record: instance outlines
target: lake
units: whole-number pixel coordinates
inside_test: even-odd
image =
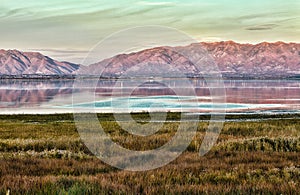
[[[15,79],[0,80],[0,105],[2,114],[37,113],[41,114],[46,113],[96,112],[120,112],[167,111],[178,111],[198,113],[204,113],[213,112],[215,108],[222,109],[226,109],[227,114],[238,113],[242,114],[261,113],[300,113],[300,80],[224,80],[224,86],[226,94],[226,101],[222,103],[213,103],[209,88],[206,81],[199,79],[195,79],[185,80],[172,78],[168,79],[155,79],[151,78],[143,79],[139,79],[105,79],[107,80],[83,79],[78,81],[68,80],[35,80],[31,79],[25,80]]]

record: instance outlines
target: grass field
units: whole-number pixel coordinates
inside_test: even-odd
[[[198,155],[199,148],[209,122],[203,121],[199,122],[197,133],[187,150],[178,158],[166,166],[154,170],[142,172],[132,172],[117,169],[105,164],[91,154],[80,139],[75,127],[72,114],[62,114],[58,115],[0,115],[0,193],[5,194],[9,189],[14,194],[166,194],[172,193],[195,194],[199,193],[210,194],[255,194],[259,193],[266,194],[300,194],[300,115],[277,115],[276,117],[268,115],[234,116],[227,116],[228,119],[244,119],[248,118],[257,119],[265,119],[260,121],[242,121],[226,122],[217,143],[209,153],[202,157]],[[110,114],[98,114],[104,128],[111,136],[114,141],[127,148],[138,150],[146,150],[158,147],[170,140],[177,128],[180,117],[179,113],[168,113],[168,120],[160,131],[148,137],[138,139],[122,130],[116,123]],[[145,114],[134,114],[133,118],[137,120],[147,120],[149,115]],[[210,119],[203,115],[200,119]]]

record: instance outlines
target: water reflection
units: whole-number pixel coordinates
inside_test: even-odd
[[[54,99],[59,96],[68,95],[72,94],[72,90],[73,82],[72,80],[42,80],[44,81],[38,80],[0,80],[0,108],[9,108],[32,107],[37,107],[42,104],[50,101]]]
[[[130,93],[133,97],[170,96],[176,95],[173,89],[175,88],[187,96],[191,95],[180,79],[169,79],[159,83],[159,79],[154,81],[150,79],[144,80],[142,84],[137,80],[100,80],[95,88],[89,85],[93,80],[86,79],[75,89],[73,89],[74,80],[0,80],[0,108],[5,110],[14,109],[28,109],[37,110],[43,108],[58,108],[58,106],[72,105],[72,92],[76,96],[83,97],[89,95],[95,96],[95,101],[103,101],[107,98],[112,97],[121,97],[125,94]],[[255,110],[262,110],[266,109],[263,105],[271,104],[279,106],[275,109],[300,111],[300,80],[225,80],[226,96],[227,103],[252,104],[256,104]],[[201,102],[210,102],[210,94],[205,81],[194,79],[191,82],[195,89],[197,99]]]

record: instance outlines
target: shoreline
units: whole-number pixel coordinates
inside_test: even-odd
[[[300,115],[300,110],[255,110],[242,112],[232,110],[231,112],[225,112],[221,111],[219,112],[215,112],[207,110],[195,111],[176,109],[171,109],[166,111],[158,110],[153,110],[149,112],[149,110],[137,110],[128,112],[124,111],[108,110],[102,110],[101,112],[98,110],[89,109],[76,111],[72,110],[67,111],[64,109],[60,110],[56,109],[37,109],[30,109],[22,110],[18,109],[14,110],[10,109],[11,110],[4,111],[0,111],[0,115],[53,115],[76,114],[128,114],[128,113],[132,114],[155,113],[186,113],[187,115],[210,116],[210,115],[239,116],[248,116],[259,115],[263,116],[282,115]]]
[[[270,114],[259,114],[255,113],[251,114],[243,114],[235,113],[229,114],[224,116],[224,122],[229,122],[250,121],[248,122],[254,121],[281,120],[281,119],[290,120],[300,119],[300,112],[298,113],[282,113],[278,114],[274,113]],[[31,119],[28,121],[38,121],[42,119],[46,119],[48,121],[54,121],[52,122],[59,121],[74,120],[74,113],[63,113],[41,114],[0,114],[0,120],[20,119],[25,121]],[[177,122],[181,120],[181,115],[190,115],[193,113],[179,112],[167,112],[166,114],[168,119],[160,121],[150,121],[153,122]],[[115,121],[114,115],[118,115],[120,116],[129,114],[125,113],[81,113],[84,114],[96,114],[99,119],[104,119],[110,121]],[[130,114],[133,118],[138,117],[142,123],[144,119],[149,122],[149,113],[145,112],[135,112]],[[209,122],[211,115],[210,113],[199,115],[199,122]],[[154,112],[157,114],[161,114],[163,112]]]

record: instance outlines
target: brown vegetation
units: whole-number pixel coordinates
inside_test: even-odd
[[[204,122],[199,123],[198,132],[188,149],[178,158],[168,165],[154,170],[142,172],[132,172],[120,170],[105,164],[91,154],[81,141],[74,125],[70,117],[58,116],[22,117],[24,119],[1,116],[0,127],[0,193],[4,194],[9,188],[12,194],[97,194],[101,193],[112,194],[165,194],[171,193],[238,194],[260,193],[267,194],[279,193],[284,194],[299,194],[300,178],[300,119],[284,119],[248,122],[226,122],[218,142],[210,152],[201,158],[198,154],[198,149],[208,123]],[[143,139],[139,139],[123,131],[108,116],[102,116],[106,121],[102,122],[114,140],[125,147],[135,149],[139,148],[148,149],[158,147],[168,141],[176,130],[177,122],[166,123],[158,133]]]

